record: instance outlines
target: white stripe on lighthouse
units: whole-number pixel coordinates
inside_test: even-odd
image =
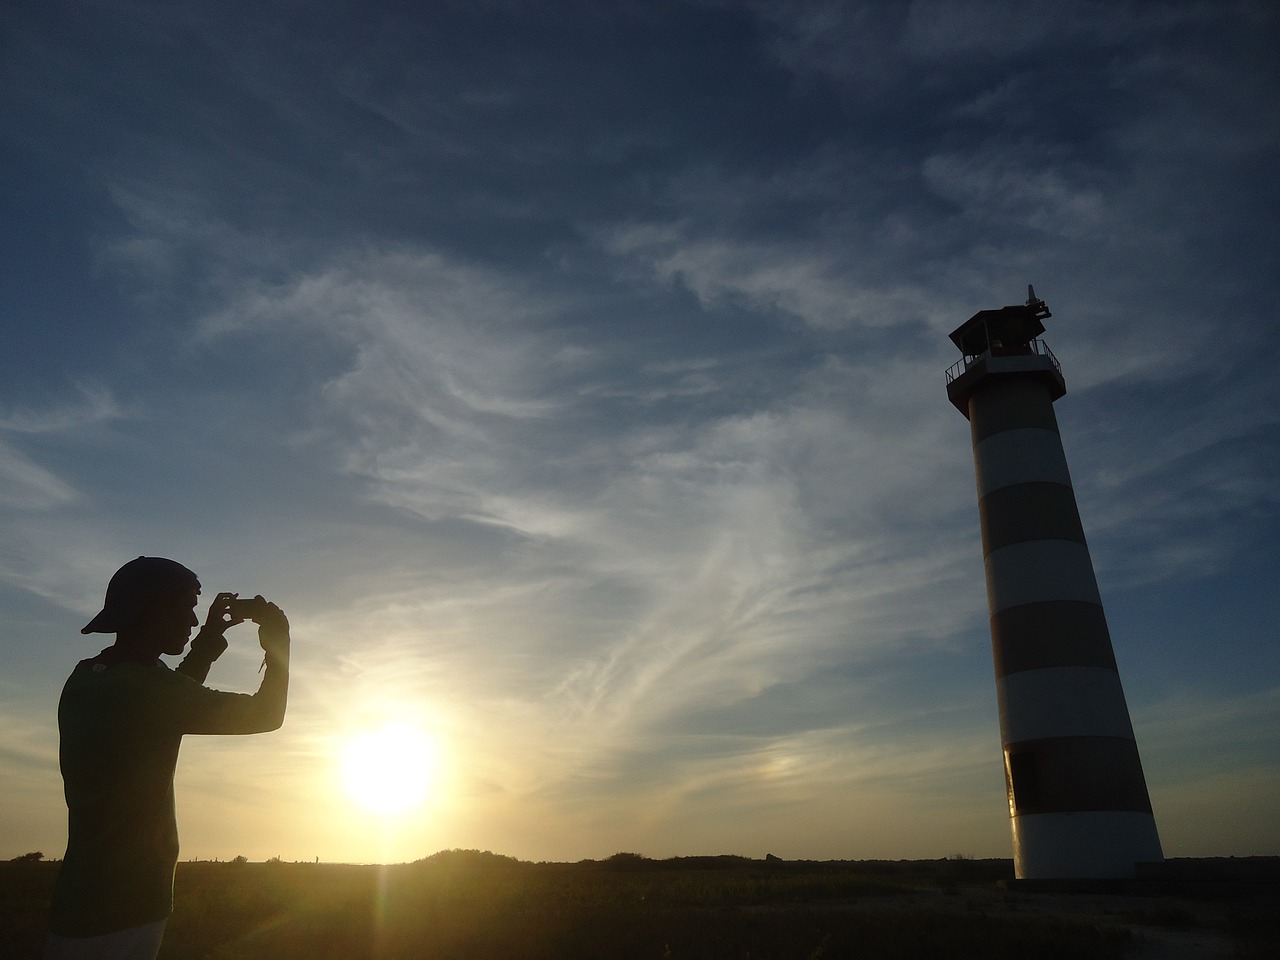
[[[1022,879],[1095,878],[1133,877],[1135,862],[1155,862],[1164,859],[1153,816],[1148,813],[1121,811],[1078,812],[1020,815],[1012,819],[1016,875]]]
[[[1071,480],[1058,433],[1041,428],[1015,428],[996,433],[980,441],[974,448],[975,465],[979,498],[1000,488],[1026,482],[1048,482],[1071,486]]]
[[[1101,605],[1101,600],[1087,547],[1084,543],[1062,540],[1032,540],[1005,546],[991,553],[985,561],[990,612],[994,613],[1017,605],[1050,601],[1082,601]]]
[[[1002,726],[1002,739],[1006,743],[1057,737],[1084,736],[1130,738],[1134,736],[1118,672],[1102,667],[1080,666],[1062,666],[1014,673],[998,679],[997,686]]]

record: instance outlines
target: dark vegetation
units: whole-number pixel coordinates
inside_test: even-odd
[[[160,960],[292,960],[296,958],[452,960],[573,960],[690,958],[915,960],[919,958],[1121,958],[1132,944],[1131,922],[1176,926],[1193,922],[1190,910],[1133,902],[1127,922],[1020,911],[1018,898],[997,889],[997,881],[1012,877],[1008,860],[806,862],[720,857],[692,857],[655,861],[632,853],[573,864],[529,863],[478,851],[446,851],[412,864],[382,866],[246,861],[179,863],[175,906]],[[23,859],[0,864],[0,958],[38,957],[56,864]],[[1248,943],[1275,936],[1274,910],[1237,914],[1241,932],[1238,955],[1249,956]]]

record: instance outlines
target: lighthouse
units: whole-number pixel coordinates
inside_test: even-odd
[[[964,357],[947,371],[947,397],[969,421],[975,467],[1006,784],[1017,878],[1026,880],[1119,879],[1134,877],[1136,863],[1160,861],[1163,856],[1136,743],[1053,408],[1067,390],[1058,362],[1040,338],[1050,312],[1029,286],[1026,304],[980,311],[949,335]]]

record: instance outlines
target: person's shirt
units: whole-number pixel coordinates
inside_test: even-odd
[[[210,690],[187,674],[205,675],[209,664],[194,670],[189,657],[177,673],[159,661],[147,663],[112,658],[105,654],[79,663],[66,682],[59,705],[60,761],[68,810],[68,848],[54,889],[50,930],[68,937],[96,936],[163,919],[172,911],[172,879],[179,852],[172,781],[183,734],[249,734],[277,729],[282,722],[287,688],[287,664],[269,664],[258,694],[249,695]]]

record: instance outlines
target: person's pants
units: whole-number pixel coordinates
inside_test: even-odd
[[[104,935],[84,938],[70,938],[50,933],[47,938],[43,960],[155,960],[163,938],[167,920],[160,920],[155,922]]]

